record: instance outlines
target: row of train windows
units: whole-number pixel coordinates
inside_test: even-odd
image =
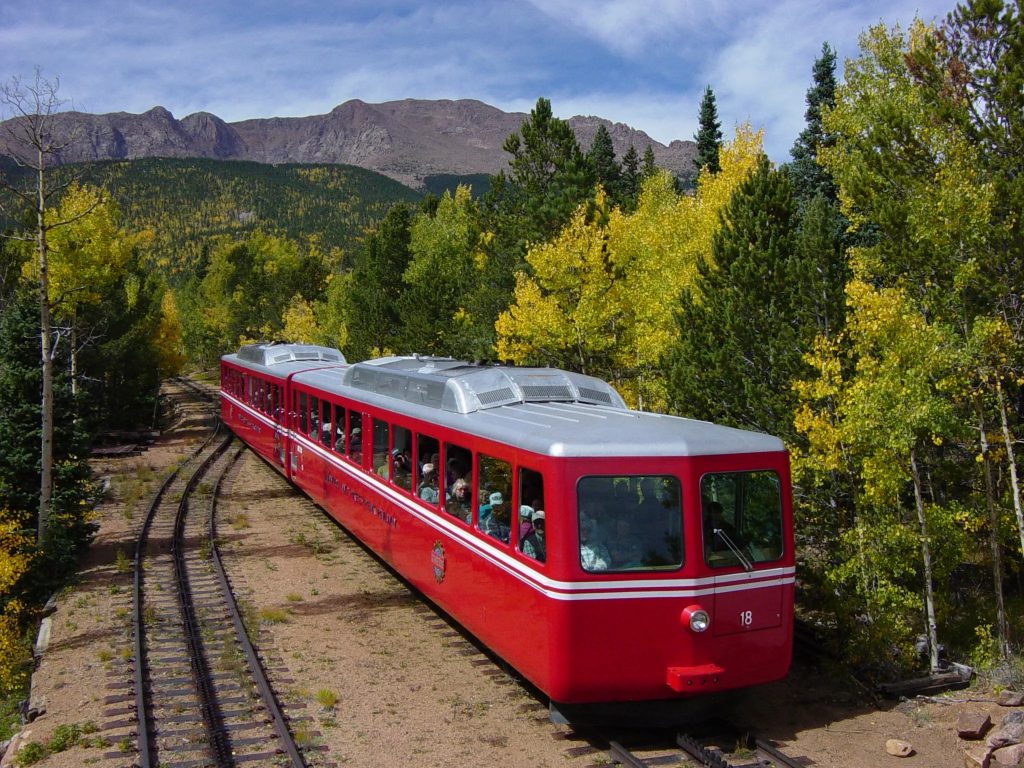
[[[222,387],[228,392],[257,410],[273,418],[278,418],[282,400],[282,389],[280,385],[231,369],[226,369],[223,376]]]
[[[546,529],[543,474],[520,466],[515,474],[510,462],[468,449],[376,418],[366,417],[371,433],[369,462],[364,461],[363,414],[299,392],[296,403],[301,431],[423,501],[542,562],[546,559]],[[679,480],[671,475],[586,476],[577,483],[577,503],[580,565],[589,572],[677,569],[682,566],[684,549],[682,504]],[[769,471],[708,473],[700,481],[705,563],[715,568],[770,562],[782,557],[782,523],[781,484],[777,474]]]
[[[299,431],[336,453],[343,456],[424,502],[541,562],[546,560],[543,475],[538,471],[521,467],[514,473],[511,462],[477,452],[452,442],[441,443],[437,438],[376,418],[366,417],[360,412],[304,392],[294,392],[293,406]]]
[[[432,506],[543,563],[546,558],[544,486],[542,474],[526,467],[514,471],[510,462],[471,450],[379,419],[364,417],[361,412],[297,391],[292,406],[300,432]],[[678,480],[668,475],[582,477],[576,491],[581,566],[591,572],[679,568],[683,564],[682,502]],[[773,471],[710,473],[700,480],[705,562],[716,568],[772,561],[782,556],[782,517],[780,480]],[[281,386],[227,369],[223,387],[258,410],[277,419],[281,402]],[[370,441],[363,438],[364,427],[370,430]]]

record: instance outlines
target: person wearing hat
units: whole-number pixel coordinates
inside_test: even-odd
[[[544,562],[546,557],[545,526],[545,515],[544,510],[537,510],[533,512],[531,523],[532,525],[530,532],[521,540],[521,551],[526,555],[540,562]]]
[[[481,507],[479,517],[481,531],[504,542],[509,542],[511,528],[510,523],[510,512],[500,492],[492,492],[488,498],[488,504]]]
[[[519,507],[519,529],[518,541],[523,541],[533,528],[532,521],[535,511],[533,507],[524,504]]]
[[[362,464],[362,431],[360,427],[354,425],[349,432],[347,449],[349,458],[358,464]]]
[[[469,483],[463,478],[459,478],[453,483],[452,488],[446,499],[446,511],[451,514],[468,523],[471,518],[471,500]]]
[[[423,465],[418,493],[419,497],[430,504],[437,505],[439,497],[436,472],[434,463],[427,463]]]

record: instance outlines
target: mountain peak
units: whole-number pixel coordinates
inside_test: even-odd
[[[230,123],[209,112],[195,112],[179,121],[165,108],[157,105],[142,114],[116,113],[102,115],[63,113],[55,117],[58,129],[81,136],[62,155],[63,162],[150,157],[196,157],[247,160],[268,163],[345,163],[373,170],[418,188],[429,175],[494,174],[508,167],[509,155],[502,149],[506,137],[520,129],[525,113],[508,113],[475,99],[433,100],[409,98],[373,104],[355,98],[338,105],[326,114],[303,117],[252,119]],[[659,165],[681,176],[693,175],[694,142],[676,140],[666,147],[641,131],[594,116],[579,116],[568,119],[583,150],[588,149],[599,124],[607,127],[619,158],[633,145],[641,154],[649,144]],[[0,154],[13,154],[5,132],[0,131]]]

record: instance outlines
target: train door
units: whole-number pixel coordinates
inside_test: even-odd
[[[308,426],[308,406],[306,393],[293,391],[292,414],[293,415],[292,432],[306,434]],[[298,440],[292,439],[289,444],[290,472],[292,476],[302,471],[303,467],[302,445]]]
[[[779,568],[783,555],[783,519],[780,477],[773,471],[710,472],[701,478],[701,491],[704,555],[705,563],[716,571],[713,632],[717,637],[778,627],[783,619],[783,586],[777,582],[764,580],[765,572]]]
[[[282,390],[279,384],[273,383],[270,390],[270,412],[274,421],[274,452],[275,460],[280,467],[285,467],[285,452],[287,425],[286,415],[287,411],[282,402]]]

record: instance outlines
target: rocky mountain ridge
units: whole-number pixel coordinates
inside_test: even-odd
[[[54,116],[54,127],[63,137],[72,139],[61,156],[61,162],[135,159],[149,157],[192,157],[277,163],[346,163],[378,172],[413,187],[420,187],[425,178],[439,174],[493,174],[507,167],[509,156],[501,146],[528,116],[524,113],[508,113],[476,100],[427,100],[409,99],[372,104],[351,99],[326,114],[305,117],[252,119],[231,123],[204,111],[178,119],[159,105],[141,114],[119,112],[98,115],[80,112],[65,112]],[[682,177],[693,176],[694,142],[676,140],[666,146],[630,126],[591,116],[577,116],[567,120],[585,151],[601,123],[608,129],[619,159],[632,144],[641,155],[650,144],[658,165]],[[16,156],[18,149],[6,131],[0,130],[0,154]]]

